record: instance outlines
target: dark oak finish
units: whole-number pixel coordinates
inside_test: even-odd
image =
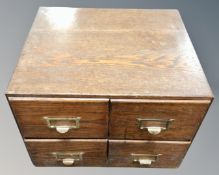
[[[36,166],[66,166],[64,165],[63,165],[62,161],[57,161],[56,157],[52,155],[52,153],[57,152],[65,153],[74,152],[83,152],[82,159],[81,161],[75,161],[75,164],[71,166],[104,166],[106,165],[107,155],[107,144],[106,140],[102,139],[97,140],[99,139],[94,140],[90,139],[76,139],[72,140],[68,139],[69,140],[53,139],[44,140],[40,139],[41,140],[33,139],[26,139],[25,142],[33,163]]]
[[[179,14],[177,10],[155,10],[133,9],[87,9],[65,8],[40,8],[37,16],[27,39],[13,77],[7,91],[8,96],[46,96],[89,97],[138,98],[211,98],[212,94],[193,47]]]
[[[42,7],[39,10],[26,41],[17,66],[7,90],[6,95],[26,145],[34,164],[38,166],[63,166],[62,162],[55,159],[51,152],[84,152],[83,161],[75,162],[74,166],[109,166],[140,167],[137,163],[133,163],[129,154],[133,153],[154,154],[162,154],[158,161],[147,167],[171,168],[178,167],[194,137],[213,99],[213,95],[181,18],[178,10],[112,9],[78,8],[52,7],[54,8]],[[149,135],[147,131],[143,131],[138,128],[136,118],[165,119],[174,119],[167,130],[157,135]],[[61,129],[49,128],[44,117],[56,118],[65,118],[80,117],[80,127],[76,129],[71,129],[66,133],[62,134],[57,132],[65,132],[65,126],[70,125],[71,121],[55,121],[55,124],[63,125]]]
[[[115,100],[111,99],[111,110],[110,117],[109,134],[111,139],[135,139],[158,140],[174,140],[183,141],[192,140],[208,109],[211,102],[210,100],[147,100]],[[147,132],[147,130],[140,130],[137,123],[136,118],[155,119],[174,119],[174,121],[170,123],[169,127],[166,131],[162,131],[159,135],[152,135]]]
[[[21,132],[24,138],[30,138],[105,138],[108,134],[108,99],[74,99],[70,98],[66,99],[62,98],[32,98],[14,97],[10,97],[9,100],[12,109],[16,119],[20,127]],[[49,128],[45,119],[42,118],[46,116],[57,118],[76,117],[81,117],[80,124],[80,128],[76,129],[70,129],[67,133],[61,134],[54,129]],[[67,123],[67,125],[71,125],[71,123]]]
[[[110,140],[109,143],[109,166],[124,167],[142,167],[153,168],[157,167],[162,168],[175,168],[179,166],[190,144],[190,142],[176,142],[148,141],[138,141],[130,140],[132,141],[116,140]],[[133,162],[132,156],[131,155],[132,153],[139,154],[162,154],[158,159],[155,163],[154,161],[151,165],[141,165],[140,166],[138,162]]]

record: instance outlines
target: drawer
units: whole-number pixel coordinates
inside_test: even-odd
[[[106,165],[107,155],[107,141],[104,139],[73,139],[75,140],[69,139],[25,139],[25,143],[33,163],[36,166],[102,166]]]
[[[9,97],[9,102],[21,132],[24,138],[105,138],[108,133],[108,99],[92,99],[52,98],[33,98]]]
[[[162,168],[175,168],[179,166],[186,153],[187,150],[190,144],[190,142],[186,142],[180,141],[182,142],[170,141],[145,141],[131,140],[127,141],[123,140],[110,140],[109,143],[109,166],[122,167],[142,167],[155,168],[153,167]]]
[[[111,101],[110,126],[109,134],[111,139],[136,139],[155,140],[159,140],[188,141],[192,140],[204,117],[208,109],[211,100],[115,100],[117,99]]]

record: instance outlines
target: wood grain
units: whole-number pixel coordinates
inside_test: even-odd
[[[63,153],[72,152],[82,152],[84,153],[82,159],[82,161],[76,161],[74,165],[72,166],[102,166],[106,165],[107,155],[106,150],[107,152],[107,144],[106,140],[93,140],[89,139],[83,140],[84,139],[76,140],[78,139],[70,140],[55,139],[43,140],[34,140],[30,139],[30,140],[26,139],[25,142],[26,145],[33,163],[36,166],[64,166],[62,162],[63,161],[57,161],[56,158],[51,154],[54,152],[59,152]]]
[[[26,138],[105,138],[108,134],[108,99],[66,99],[58,98],[60,99],[52,98],[28,98],[10,97],[9,102],[14,114],[22,134]],[[81,117],[79,129],[70,129],[67,133],[63,134],[58,133],[55,129],[48,128],[46,120],[43,119],[44,116],[55,118],[60,118]],[[66,123],[67,125],[71,125],[73,123]]]
[[[71,97],[96,97],[121,98],[211,98],[212,94],[193,47],[179,14],[177,10],[155,10],[133,9],[87,9],[65,8],[40,8],[40,9],[27,39],[13,77],[7,91],[7,96],[37,96],[52,97],[56,96]]]
[[[115,100],[111,99],[111,108],[109,130],[109,137],[112,139],[134,139],[157,140],[175,140],[181,141],[192,140],[200,125],[208,109],[211,102],[210,100],[203,100],[205,101],[197,100],[135,100],[121,99]],[[136,118],[151,119],[174,119],[174,121],[170,124],[168,130],[164,131],[157,135],[153,135],[149,134],[147,130],[140,130],[137,123]]]
[[[174,168],[178,167],[183,159],[190,144],[190,142],[170,142],[154,141],[150,142],[146,141],[137,141],[115,140],[109,140],[109,166],[124,167],[128,167],[155,168],[159,167],[160,168]],[[139,154],[162,154],[157,161],[153,163],[149,166],[140,166],[137,162],[133,162],[132,156],[131,155],[132,153]]]
[[[24,46],[18,63],[7,90],[6,95],[33,163],[37,166],[63,166],[62,162],[55,159],[51,152],[84,152],[82,161],[76,162],[74,166],[102,166],[125,167],[142,167],[132,161],[130,153],[149,154],[162,154],[158,161],[148,167],[174,168],[179,166],[213,99],[213,95],[181,18],[178,10],[113,9],[51,7],[40,7]],[[145,131],[140,131],[137,126],[136,118],[165,119],[175,119],[167,131],[155,136],[151,136]],[[73,129],[64,134],[60,134],[54,129],[48,128],[46,120],[42,117],[62,118],[81,117],[79,129]],[[69,124],[67,121],[60,124]]]

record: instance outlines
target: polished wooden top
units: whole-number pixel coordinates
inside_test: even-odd
[[[39,10],[22,52],[20,59],[7,91],[7,96],[53,96],[76,97],[142,98],[211,98],[212,94],[198,59],[180,16],[177,10],[155,10],[133,9],[115,9],[75,8],[50,8],[42,7]]]

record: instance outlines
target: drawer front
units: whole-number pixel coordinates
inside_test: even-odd
[[[85,139],[87,140],[79,139],[73,139],[75,140],[67,139],[66,140],[60,139],[25,139],[25,143],[28,150],[33,163],[36,166],[105,166],[107,161],[107,152],[106,154],[107,146],[107,141],[103,139]]]
[[[190,144],[190,142],[179,142],[171,141],[173,142],[161,141],[137,141],[131,140],[127,141],[123,140],[110,140],[109,143],[109,166],[124,167],[140,167],[145,168],[143,167],[152,168],[175,168],[179,166]]]
[[[22,134],[24,138],[105,138],[108,133],[108,99],[82,99],[60,98],[31,98],[9,97],[9,102]]]
[[[109,134],[111,139],[134,139],[157,140],[190,141],[194,136],[202,121],[205,114],[209,107],[210,101],[206,100],[202,101],[196,100],[137,100],[111,100],[110,127]]]

